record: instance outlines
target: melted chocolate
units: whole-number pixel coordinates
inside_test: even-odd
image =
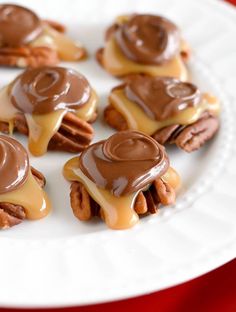
[[[84,174],[98,186],[98,187],[109,190],[114,196],[121,196],[133,193],[144,188],[153,181],[165,173],[169,165],[169,161],[164,148],[152,138],[139,132],[130,130],[128,131],[123,131],[113,135],[105,141],[101,141],[90,146],[80,155],[80,167]]]
[[[160,65],[172,59],[177,54],[180,49],[180,36],[178,28],[171,22],[167,19],[160,16],[150,15],[133,15],[127,22],[121,25],[115,32],[115,39],[121,50],[128,59],[143,64],[154,64]]]
[[[42,31],[42,26],[41,21],[35,13],[28,9],[17,5],[5,4],[0,5],[0,46],[18,47],[22,45],[28,44],[28,43],[36,38]]]
[[[125,86],[125,93],[128,99],[138,104],[150,118],[160,121],[170,118],[189,107],[193,107],[199,104],[201,98],[201,94],[198,88],[193,84],[186,82],[182,82],[176,78],[140,76],[137,75],[130,78]]]
[[[15,79],[10,90],[10,95],[11,101],[16,108],[25,113],[45,114],[61,109],[65,109],[69,111],[74,111],[82,106],[89,100],[91,92],[91,88],[85,77],[73,70],[60,67],[40,67],[42,68],[28,69]]]
[[[0,194],[6,193],[14,190],[19,188],[20,186],[24,184],[28,176],[29,168],[29,161],[27,153],[23,146],[15,140],[9,137],[0,134]]]

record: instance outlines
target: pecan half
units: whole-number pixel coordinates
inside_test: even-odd
[[[182,126],[176,125],[167,127],[156,132],[152,137],[162,144],[166,143],[175,144],[180,148],[187,152],[191,152],[197,150],[215,135],[219,128],[219,118],[212,115],[206,112],[201,118],[194,123],[190,125],[186,126]]]
[[[23,67],[21,68],[30,67],[38,67],[46,65],[51,66],[58,64],[59,61],[57,52],[49,47],[39,47],[24,46],[15,48],[4,47],[0,48],[0,66]]]
[[[175,203],[175,190],[169,185],[161,179],[157,179],[151,186],[148,190],[139,192],[134,205],[134,209],[138,215],[145,215],[148,213],[153,214],[157,213],[158,210],[161,205],[169,205]],[[70,196],[71,206],[74,214],[79,220],[84,221],[90,220],[93,216],[98,216],[104,219],[103,212],[101,208],[92,198],[88,193],[85,187],[82,183],[78,182],[72,182]]]
[[[94,132],[92,126],[88,122],[84,121],[76,116],[75,114],[71,113],[67,113],[64,117],[62,121],[61,125],[58,131],[52,138],[49,143],[48,149],[53,149],[66,151],[68,152],[75,153],[83,151],[90,143],[93,137]]]
[[[171,136],[176,130],[180,128],[180,126],[178,125],[172,125],[163,128],[157,131],[152,137],[161,144],[163,145],[168,142],[168,141],[171,137]]]
[[[147,191],[143,192],[146,201],[147,209],[148,209],[147,212],[151,213],[149,214],[153,214],[157,213],[160,207],[160,201],[158,195],[154,189],[152,184],[151,186]],[[135,202],[134,209],[136,212],[136,204]]]
[[[146,197],[145,197],[143,192],[139,192],[139,193],[136,198],[134,208],[137,214],[142,215],[142,214],[146,214],[148,211],[148,207]]]
[[[86,189],[82,183],[78,182],[73,182],[71,185],[71,191],[70,196],[71,206],[74,214],[78,219],[82,221],[86,221],[90,219],[95,216],[100,216],[100,207],[92,198],[88,193]]]
[[[153,184],[154,187],[156,192],[152,192],[157,195],[158,199],[159,202],[163,205],[170,205],[174,203],[176,198],[176,194],[174,188],[169,184],[160,178],[154,181]]]
[[[116,110],[112,105],[108,105],[104,110],[104,118],[107,124],[113,128],[119,131],[126,130],[128,129],[128,125],[126,120],[121,113]]]
[[[21,206],[8,203],[1,203],[0,201],[0,229],[6,229],[13,226],[18,224],[22,222],[25,218],[25,212],[23,207]]]
[[[45,188],[44,187],[46,184],[46,180],[43,174],[39,171],[38,170],[31,166],[31,172],[39,185],[41,188]]]
[[[18,224],[22,222],[26,217],[25,211],[24,207],[10,203],[6,202],[0,202],[0,229],[6,229]],[[35,169],[35,168],[31,167],[31,171],[34,177],[38,183],[40,187],[44,187],[46,182],[45,178],[42,173]]]
[[[93,137],[94,132],[92,126],[88,122],[84,121],[78,117],[74,114],[68,112],[64,117],[62,121],[61,125],[58,131],[52,138],[49,143],[48,149],[55,150],[60,150],[69,152],[74,153],[80,152],[86,148],[90,143]],[[23,114],[19,114],[15,116],[14,123],[14,129],[24,135],[28,135],[28,128],[26,120]],[[9,128],[8,123],[0,122],[0,131],[7,133],[9,133]]]

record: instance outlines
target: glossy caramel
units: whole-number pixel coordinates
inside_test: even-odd
[[[142,108],[132,101],[129,100],[125,95],[124,90],[120,89],[114,89],[111,93],[109,97],[109,101],[112,106],[119,112],[120,112],[127,122],[129,129],[141,131],[149,135],[153,135],[156,131],[167,126],[176,124],[183,125],[187,125],[192,123],[199,119],[203,112],[208,111],[215,115],[219,115],[220,109],[220,105],[218,100],[213,96],[207,93],[203,94],[200,104],[195,107],[190,107],[180,112],[175,116],[171,118],[161,121],[157,121],[148,117],[142,109]]]

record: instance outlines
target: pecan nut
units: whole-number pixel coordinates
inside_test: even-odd
[[[26,215],[24,207],[10,203],[6,202],[0,202],[0,229],[6,229],[21,223],[26,217]],[[44,187],[46,182],[45,178],[42,173],[35,169],[35,168],[31,167],[31,172],[41,188],[43,188]]]
[[[157,179],[151,186],[148,190],[139,192],[139,194],[137,195],[134,207],[135,212],[139,215],[144,215],[148,213],[153,214],[157,213],[160,205],[169,205],[175,203],[175,192],[173,188],[168,184],[161,179]],[[85,187],[82,183],[78,182],[72,182],[70,196],[71,206],[74,214],[79,220],[84,221],[90,220],[93,216],[98,216],[104,220],[103,212],[101,208],[92,198],[88,193]]]
[[[84,150],[90,143],[93,137],[94,132],[92,126],[88,122],[84,121],[78,117],[74,114],[68,112],[64,117],[62,121],[61,125],[57,133],[53,136],[48,145],[48,149],[53,150],[59,150],[74,153],[80,152]],[[19,114],[15,116],[14,123],[14,129],[15,129],[22,134],[28,135],[28,128],[26,120],[24,114]],[[9,127],[8,123],[0,122],[0,131],[7,133],[9,133]]]
[[[153,187],[153,185],[151,185],[151,186],[148,190],[143,193],[146,200],[147,210],[148,213],[153,214],[157,213],[159,209],[161,204],[158,196],[156,192]],[[136,212],[136,202],[134,205],[134,209]]]
[[[34,67],[32,68],[43,66],[47,66],[45,65],[52,66],[58,64],[59,61],[57,52],[49,47],[39,47],[23,46],[15,48],[4,47],[0,48],[0,66],[23,67],[21,68],[30,67]]]
[[[151,136],[159,143],[163,145],[167,143],[171,137],[173,133],[175,133],[176,130],[180,128],[180,126],[178,125],[172,125],[163,128],[159,130]]]
[[[201,118],[194,123],[187,126],[182,126],[176,125],[167,127],[156,132],[153,136],[159,143],[164,144],[166,143],[175,144],[180,148],[187,152],[191,152],[197,150],[202,146],[215,135],[219,128],[219,118],[215,117],[208,113],[205,113]]]
[[[104,118],[107,124],[113,128],[119,131],[126,130],[128,129],[128,125],[126,120],[121,113],[116,110],[112,105],[109,105],[105,108],[104,113]]]
[[[46,184],[46,180],[44,176],[41,172],[37,170],[33,167],[31,165],[31,172],[34,177],[41,188],[44,188]]]
[[[78,182],[73,182],[71,185],[71,191],[70,196],[71,206],[74,214],[78,219],[82,221],[86,221],[90,219],[95,216],[100,216],[100,207],[92,198],[88,193],[86,189],[82,183]]]
[[[137,214],[140,215],[146,214],[148,212],[148,208],[147,201],[145,197],[143,192],[139,192],[139,193],[136,198],[134,208]]]
[[[176,198],[176,194],[174,188],[169,184],[160,178],[161,179],[158,179],[153,182],[153,186],[155,187],[155,191],[157,192],[153,192],[157,195],[159,202],[163,205],[170,205],[174,203]]]
[[[67,113],[64,117],[62,121],[61,125],[58,131],[52,138],[49,143],[48,149],[54,150],[53,149],[66,151],[68,152],[75,153],[83,151],[90,143],[93,137],[94,132],[92,126],[87,122],[79,118],[73,113]]]
[[[0,203],[0,229],[6,229],[18,224],[22,222],[25,218],[25,212],[23,207],[18,205],[16,205],[9,203]]]

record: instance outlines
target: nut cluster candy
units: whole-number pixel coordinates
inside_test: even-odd
[[[179,186],[180,182],[178,175],[173,169],[169,167],[169,160],[164,148],[152,138],[137,131],[124,131],[113,135],[106,140],[98,142],[89,146],[81,155],[70,160],[64,165],[64,175],[71,183],[71,205],[75,215],[81,220],[88,220],[93,216],[100,216],[110,228],[117,229],[122,229],[134,226],[138,221],[138,215],[150,213],[156,213],[160,205],[167,205],[175,203],[175,189]]]
[[[120,16],[114,24],[107,30],[105,44],[104,48],[98,50],[97,55],[97,59],[102,66],[111,74],[115,76],[122,77],[132,74],[145,74],[153,76],[171,76],[185,80],[187,79],[187,71],[184,62],[188,59],[190,51],[186,43],[181,37],[180,31],[175,24],[163,17],[154,15],[134,14],[135,15]]]
[[[11,4],[2,4],[0,7],[0,65],[6,66],[25,67],[38,67],[44,65],[56,65],[60,60],[65,61],[76,61],[82,59],[86,56],[86,50],[81,46],[75,43],[64,34],[65,29],[63,25],[52,21],[42,20],[32,11],[24,7]]]
[[[51,205],[46,194],[42,189],[45,184],[45,178],[41,173],[32,167],[30,167],[28,155],[26,151],[20,143],[13,139],[4,135],[0,135],[0,215],[0,229],[5,229],[20,223],[25,219],[37,220],[46,216],[50,211]]]
[[[49,150],[61,151],[81,154],[69,160],[64,166],[63,175],[71,184],[70,200],[73,213],[79,220],[87,221],[94,217],[100,217],[111,229],[124,229],[132,227],[139,221],[139,216],[157,213],[160,207],[175,203],[177,189],[180,185],[180,178],[176,171],[170,167],[168,155],[163,145],[170,143],[189,153],[198,149],[214,136],[219,128],[220,105],[218,99],[208,93],[201,92],[197,86],[191,82],[186,64],[190,56],[190,48],[183,38],[180,30],[173,22],[162,16],[147,14],[130,14],[117,17],[116,21],[106,30],[104,47],[96,51],[96,59],[104,69],[113,76],[123,79],[123,83],[113,88],[108,96],[108,104],[103,112],[106,123],[118,132],[104,140],[91,144],[95,132],[91,125],[98,117],[98,98],[96,92],[85,77],[73,69],[56,66],[59,61],[77,61],[86,57],[86,50],[65,35],[65,27],[58,22],[40,19],[32,10],[13,4],[0,4],[0,65],[22,67],[26,69],[0,91],[0,132],[11,135],[15,132],[28,136],[28,149],[33,156],[42,156]],[[25,219],[38,219],[47,215],[50,210],[50,202],[42,189],[45,184],[45,177],[34,168],[30,167],[27,153],[20,143],[9,137],[0,134],[0,228],[7,228],[19,223]]]
[[[74,70],[61,67],[39,67],[41,68],[27,69],[21,74],[8,86],[1,91],[0,98],[4,106],[0,107],[0,130],[6,132],[10,132],[10,127],[20,132],[29,136],[29,148],[32,154],[38,156],[46,153],[47,149],[51,149],[62,150],[70,152],[79,152],[85,148],[90,142],[93,136],[93,130],[91,126],[88,122],[95,121],[97,114],[97,95],[90,85],[86,78]]]
[[[109,125],[118,130],[124,130],[129,129],[138,130],[150,135],[162,144],[169,143],[175,144],[180,148],[188,152],[196,150],[200,147],[207,141],[214,136],[219,127],[219,101],[214,97],[207,93],[201,93],[199,89],[193,84],[188,82],[182,82],[176,78],[164,77],[154,77],[148,76],[134,75],[125,81],[127,82],[112,89],[109,98],[109,103],[104,113],[105,119]]]

